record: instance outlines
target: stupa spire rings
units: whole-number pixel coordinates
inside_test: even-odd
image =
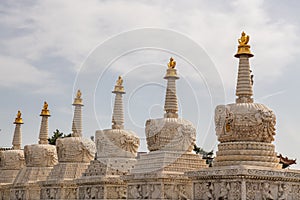
[[[119,76],[116,82],[116,84],[112,93],[116,94],[115,99],[113,112],[112,121],[112,129],[124,129],[124,109],[122,95],[126,93],[125,92],[123,84],[123,80],[121,76]]]
[[[166,95],[165,100],[165,104],[164,109],[166,113],[165,113],[164,117],[167,118],[178,118],[178,106],[176,90],[176,80],[180,78],[177,75],[177,70],[175,69],[176,63],[176,61],[171,56],[168,66],[167,72],[164,78],[165,79],[168,81],[167,84]]]
[[[72,124],[72,136],[75,137],[82,137],[82,129],[83,131],[82,124],[82,110],[83,102],[81,97],[82,95],[81,91],[78,88],[76,95],[76,97],[74,99],[74,103],[72,105],[75,107],[74,112]]]
[[[16,149],[20,150],[21,148],[21,144],[22,140],[21,135],[21,124],[23,124],[23,121],[21,117],[22,114],[20,110],[18,110],[17,117],[15,119],[14,124],[16,125],[15,128],[12,144],[14,146],[11,148]]]
[[[239,58],[241,55],[245,55],[249,57],[253,57],[254,56],[251,52],[250,49],[250,45],[248,45],[248,44],[250,37],[249,35],[245,35],[247,34],[243,31],[241,34],[240,40],[239,38],[238,41],[239,45],[238,46],[238,50],[236,54],[235,53],[235,57]]]
[[[43,107],[43,108],[40,115],[42,117],[40,129],[39,140],[39,144],[48,144],[48,133],[49,129],[48,124],[48,119],[50,116],[50,111],[48,109],[48,104],[45,100]]]
[[[248,44],[250,37],[244,32],[243,31],[240,39],[238,39],[239,44],[238,47],[238,51],[235,57],[239,58],[238,76],[237,80],[236,93],[237,98],[236,101],[238,103],[252,103],[253,101],[253,97],[252,99],[253,93],[253,88],[252,90],[253,84],[253,75],[251,75],[252,70],[250,69],[249,58],[254,56],[253,55],[250,51],[250,45],[248,45]]]
[[[45,100],[43,107],[43,108],[41,112],[40,116],[50,116],[50,111],[48,109],[48,104]]]
[[[17,117],[15,119],[14,124],[23,124],[23,121],[21,116],[22,114],[20,110],[18,110]]]

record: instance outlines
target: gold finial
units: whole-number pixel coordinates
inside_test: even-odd
[[[118,86],[122,86],[123,82],[123,80],[121,76],[119,76],[117,81],[116,82],[117,87]]]
[[[168,68],[170,69],[174,69],[176,65],[176,62],[171,56],[170,61],[168,64]]]
[[[238,43],[239,43],[238,47],[238,51],[236,55],[234,56],[236,57],[240,57],[240,55],[248,55],[249,57],[253,57],[253,55],[250,50],[250,45],[248,45],[248,44],[250,37],[249,35],[245,35],[247,34],[243,31],[241,34],[241,36],[239,40],[238,38]]]
[[[76,98],[80,99],[82,94],[80,90],[78,90],[76,96]]]
[[[249,37],[250,39],[249,35],[245,35],[247,34],[243,31],[241,35],[241,37],[242,38],[238,39],[239,45],[247,45],[248,41],[249,43]]]
[[[16,116],[14,124],[23,124],[23,121],[21,117],[22,114],[20,110],[18,110],[17,117]]]
[[[123,85],[123,80],[121,76],[119,76],[116,82],[116,85],[115,85],[113,93],[125,93]]]
[[[40,116],[50,116],[50,113],[48,109],[48,104],[45,100],[42,111],[41,112]]]
[[[76,98],[75,96],[74,101],[72,105],[79,105],[83,106],[82,100],[81,97],[82,95],[81,90],[78,89],[77,93],[76,94]]]

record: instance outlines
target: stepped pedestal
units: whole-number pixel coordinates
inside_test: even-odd
[[[11,189],[10,198],[13,199],[31,199],[40,199],[40,186],[38,182],[46,180],[47,177],[55,164],[57,164],[57,158],[56,149],[54,145],[40,144],[36,144],[32,145],[26,145],[24,148],[25,157],[26,163],[26,167],[22,168],[19,172],[15,180]]]
[[[97,160],[93,160],[88,168],[81,178],[77,182],[79,186],[79,199],[126,199],[126,192],[127,190],[126,185],[120,177],[130,173],[136,163],[136,155],[139,145],[139,139],[132,131],[120,129],[110,129],[106,130],[97,131],[95,135],[97,150]]]
[[[58,159],[59,163],[55,166],[54,166],[49,175],[45,181],[40,182],[41,188],[41,199],[77,199],[77,191],[78,187],[76,181],[85,171],[89,167],[90,161],[94,159],[95,151],[95,146],[94,142],[89,139],[78,137],[70,137],[68,138],[58,139],[56,142],[56,146],[58,155]]]

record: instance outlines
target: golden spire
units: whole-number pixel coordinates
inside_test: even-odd
[[[253,55],[250,50],[250,45],[248,45],[248,44],[250,37],[249,35],[245,35],[247,34],[243,31],[241,34],[241,38],[239,39],[238,40],[239,45],[238,46],[238,50],[236,55],[234,56],[236,57],[240,57],[240,55],[248,55],[249,57],[253,57]]]
[[[20,110],[18,110],[17,117],[16,116],[14,124],[23,124],[23,121],[21,117],[22,114]]]
[[[116,82],[116,85],[115,85],[113,93],[125,93],[123,85],[123,80],[121,76],[119,76]]]
[[[46,101],[45,100],[42,111],[41,112],[40,116],[50,116],[50,113],[48,109],[48,105]]]

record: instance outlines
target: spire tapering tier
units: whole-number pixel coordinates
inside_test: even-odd
[[[82,96],[82,94],[80,90],[78,90],[76,96],[76,98],[74,98],[74,101],[72,105],[75,107],[74,112],[74,114],[72,124],[72,136],[75,137],[82,137],[82,106],[84,106],[82,102],[81,94]]]
[[[252,103],[253,101],[253,97],[252,99],[253,94],[251,72],[250,68],[249,59],[250,57],[254,57],[250,50],[250,45],[248,45],[248,44],[250,37],[243,32],[242,31],[241,37],[238,41],[239,43],[238,47],[238,51],[235,57],[239,58],[239,65],[237,82],[236,91],[236,97],[237,95],[236,103]]]
[[[164,117],[167,118],[178,118],[178,104],[176,90],[176,80],[180,78],[177,76],[177,72],[175,68],[176,64],[176,62],[171,56],[168,66],[167,72],[164,78],[165,79],[167,80],[167,85],[165,101],[165,105],[164,107],[165,113]]]
[[[50,116],[50,111],[48,109],[48,105],[46,101],[45,100],[43,108],[40,115],[42,117],[40,130],[39,139],[39,144],[48,144],[48,119]]]
[[[14,124],[16,125],[15,128],[12,144],[13,145],[12,149],[19,150],[21,149],[22,138],[21,129],[21,124],[23,124],[23,121],[21,117],[21,111],[18,111],[17,116],[15,119]]]
[[[124,129],[124,108],[123,104],[122,95],[125,94],[125,93],[123,85],[123,80],[121,76],[119,76],[113,91],[111,92],[114,93],[116,95],[115,98],[113,113],[112,120],[112,129]]]

